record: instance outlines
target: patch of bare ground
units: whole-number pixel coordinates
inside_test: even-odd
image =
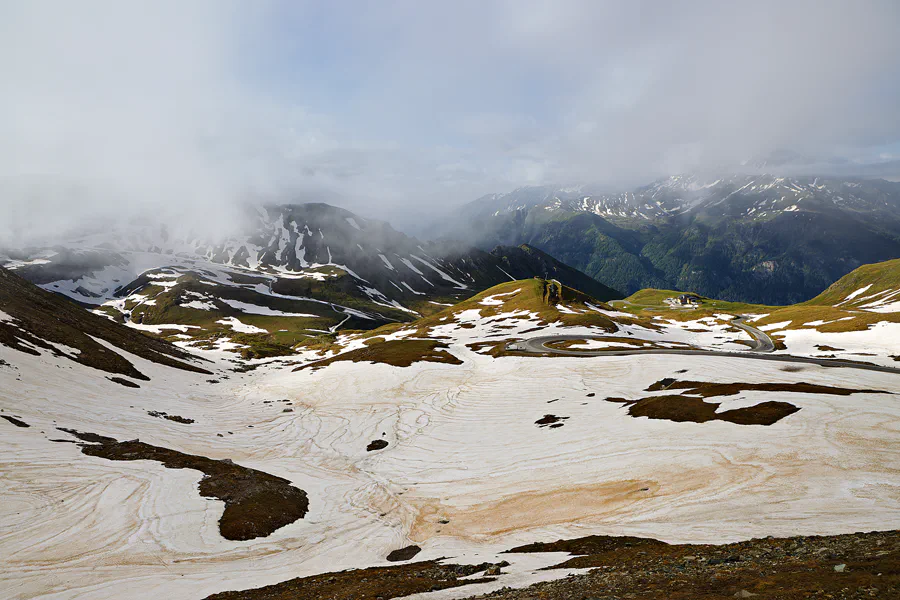
[[[147,414],[152,417],[161,418],[171,421],[183,424],[191,424],[196,421],[193,419],[187,418],[176,415],[171,415],[164,412],[158,411],[147,411]]]
[[[304,516],[308,510],[308,498],[305,492],[291,485],[288,480],[260,471],[238,465],[228,459],[216,460],[201,456],[187,454],[134,440],[121,442],[113,438],[64,428],[59,429],[83,441],[78,444],[84,454],[116,461],[154,460],[171,469],[194,469],[204,474],[199,484],[200,496],[219,499],[225,503],[225,510],[219,522],[220,533],[227,540],[248,540],[267,536],[276,530],[294,522]]]
[[[702,423],[710,421],[724,421],[742,425],[771,425],[801,409],[787,402],[770,401],[747,407],[725,411],[720,413],[716,412],[720,404],[708,402],[696,397],[680,395],[651,396],[629,403],[628,415],[635,417],[646,417],[653,419],[669,420],[675,422],[687,422]]]
[[[493,566],[489,563],[470,565],[441,564],[436,561],[427,561],[402,565],[351,570],[298,578],[252,590],[225,592],[208,596],[205,600],[372,600],[379,598],[386,600],[421,593],[492,581],[493,577],[483,577],[471,579],[460,579],[486,570]]]
[[[539,542],[516,547],[504,553],[530,553],[553,552],[567,552],[573,555],[594,555],[617,550],[621,548],[629,548],[637,546],[668,546],[665,542],[649,538],[643,538],[627,536],[609,536],[596,535],[566,540],[559,540],[555,542]]]
[[[366,449],[368,452],[380,450],[385,448],[390,444],[385,440],[380,439],[371,441],[368,445]]]
[[[132,388],[140,388],[140,385],[136,383],[126,379],[119,377],[108,377],[107,379],[122,386]]]
[[[385,559],[391,562],[399,562],[411,560],[414,557],[422,550],[418,545],[410,545],[403,548],[391,551]]]
[[[830,346],[826,345],[817,344],[815,347],[820,351],[827,352],[845,351],[843,350],[845,349]]]
[[[845,396],[857,393],[891,393],[887,391],[843,388],[804,383],[720,383],[689,381],[679,381],[673,378],[664,378],[649,386],[645,391],[652,392],[683,390],[682,394],[651,396],[635,400],[620,398],[606,398],[607,401],[628,405],[629,416],[684,422],[702,423],[710,421],[724,421],[742,425],[771,425],[801,409],[789,403],[778,401],[769,401],[751,406],[719,412],[720,403],[705,402],[704,398],[733,396],[745,391],[823,394]]]
[[[447,351],[448,344],[433,339],[417,340],[401,340],[393,340],[376,343],[322,360],[317,361],[295,368],[294,371],[308,368],[319,369],[334,363],[343,361],[380,363],[400,367],[407,367],[416,362],[432,362],[459,365],[463,362]]]
[[[841,535],[758,539],[722,545],[667,544],[649,539],[603,537],[599,536],[519,547],[510,552],[568,551],[579,555],[551,568],[592,568],[588,572],[519,589],[506,588],[477,598],[500,600],[568,600],[577,599],[608,600],[628,598],[671,600],[708,600],[728,598],[756,598],[760,600],[843,599],[900,599],[900,531],[887,531]]]
[[[798,383],[722,383],[687,381],[677,381],[671,378],[665,378],[649,386],[645,391],[652,392],[666,390],[685,390],[684,394],[701,396],[705,398],[712,397],[737,395],[742,392],[749,391],[805,393],[846,396],[858,393],[892,393],[881,390],[844,388],[819,385],[802,382]]]
[[[565,424],[562,421],[569,419],[569,417],[561,417],[554,415],[550,414],[546,414],[535,422],[535,424],[543,428],[543,427],[556,428],[561,427]]]
[[[30,426],[29,424],[15,417],[7,415],[0,415],[0,418],[2,418],[14,425],[21,428],[29,428]]]
[[[536,353],[509,349],[509,344],[516,342],[519,338],[506,338],[501,340],[494,340],[475,342],[466,344],[466,347],[475,352],[496,358],[507,356],[530,357],[557,357],[562,355],[547,353]],[[486,349],[490,350],[484,351]]]
[[[495,357],[503,356],[505,352],[507,344],[516,341],[512,338],[508,338],[503,340],[498,340],[475,342],[466,344],[466,347],[475,352]]]

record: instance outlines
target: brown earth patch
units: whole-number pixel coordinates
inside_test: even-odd
[[[504,354],[507,345],[516,340],[512,338],[508,338],[503,340],[474,342],[472,343],[466,344],[466,347],[475,352],[491,356],[496,358]],[[480,352],[483,350],[489,348],[488,352]]]
[[[23,421],[15,417],[6,415],[0,415],[0,418],[2,418],[14,425],[21,428],[29,428],[30,425]]]
[[[801,409],[792,404],[779,401],[767,401],[752,406],[717,412],[721,403],[705,402],[705,398],[737,395],[745,391],[755,391],[824,394],[845,396],[856,393],[891,393],[886,391],[842,388],[803,383],[764,383],[760,384],[738,383],[719,383],[688,381],[678,381],[673,378],[665,378],[649,386],[645,391],[683,390],[682,394],[651,396],[636,400],[621,398],[606,398],[606,401],[627,404],[629,416],[669,420],[676,422],[689,422],[702,423],[710,421],[723,421],[743,425],[771,425]]]
[[[411,545],[403,548],[391,551],[387,556],[386,560],[393,562],[407,561],[410,560],[418,554],[422,549],[417,545]]]
[[[687,381],[677,381],[671,378],[664,378],[645,389],[649,392],[667,390],[685,390],[684,394],[701,396],[705,398],[723,396],[732,396],[747,391],[802,393],[846,396],[858,393],[892,393],[880,390],[843,388],[804,383],[722,383]]]
[[[534,552],[546,548],[582,554],[554,568],[592,568],[588,572],[519,589],[503,589],[480,597],[496,600],[569,600],[576,599],[609,600],[627,598],[670,600],[716,600],[724,598],[755,598],[773,600],[900,598],[900,531],[886,531],[843,535],[756,539],[723,545],[667,544],[644,538],[604,538],[600,536],[521,547],[513,551]]]
[[[153,417],[166,419],[167,420],[184,424],[191,424],[196,421],[193,419],[187,418],[176,415],[170,415],[164,412],[156,411],[147,411],[147,414]]]
[[[551,428],[560,427],[563,425],[562,421],[570,419],[567,417],[559,417],[555,415],[550,414],[546,414],[541,418],[534,422],[540,427],[545,427],[550,426]]]
[[[616,403],[629,404],[634,402],[630,400],[625,398],[619,397],[607,397],[604,401]]]
[[[826,352],[844,351],[844,349],[840,348],[838,348],[826,345],[817,345],[815,346],[818,350]]]
[[[133,388],[140,388],[140,385],[136,383],[126,379],[119,377],[107,377],[108,380],[126,387]]]
[[[520,332],[521,334],[530,333],[544,329],[545,328],[542,324],[542,326],[538,326],[524,330]]]
[[[701,423],[718,420],[744,425],[771,425],[801,409],[789,403],[773,401],[765,402],[753,406],[730,410],[720,413],[716,412],[720,404],[707,402],[700,398],[682,395],[651,396],[629,404],[628,415],[635,417],[669,420],[675,422],[690,422]]]
[[[545,358],[550,357],[558,357],[562,355],[547,352],[541,353],[536,353],[520,350],[512,350],[508,349],[508,345],[517,341],[521,341],[521,338],[506,338],[499,340],[488,340],[466,344],[466,347],[480,354],[497,358],[507,356],[530,357],[532,358],[537,357]],[[490,348],[486,353],[480,351],[486,348]]]
[[[205,474],[199,483],[200,496],[219,499],[225,503],[225,510],[219,522],[220,533],[226,540],[248,540],[267,536],[278,529],[294,522],[304,516],[308,510],[308,498],[305,492],[291,485],[288,480],[260,471],[238,465],[228,459],[217,460],[151,445],[136,440],[121,442],[113,438],[69,429],[59,428],[83,441],[78,444],[84,454],[116,461],[151,460],[159,462],[165,467],[175,469],[194,469]]]
[[[677,381],[675,378],[664,378],[648,386],[645,391],[660,391],[666,389]]]
[[[625,536],[609,536],[596,535],[579,538],[546,543],[539,542],[516,547],[504,553],[530,553],[553,552],[567,552],[573,555],[593,555],[617,550],[621,548],[629,548],[639,546],[667,546],[668,544],[654,539]]]
[[[492,565],[488,563],[473,565],[439,564],[436,560],[402,565],[344,571],[294,579],[257,589],[219,593],[208,596],[205,600],[372,600],[379,598],[386,600],[421,593],[492,581],[491,577],[459,579],[488,569]]]
[[[310,368],[315,369],[323,368],[336,362],[346,361],[355,362],[370,362],[386,364],[399,367],[407,367],[416,362],[431,362],[458,365],[463,362],[447,351],[448,344],[435,340],[417,340],[394,340],[377,343],[295,368],[294,371]]]

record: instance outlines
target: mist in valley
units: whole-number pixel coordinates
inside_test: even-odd
[[[415,234],[481,195],[531,185],[589,183],[597,189],[622,190],[673,173],[722,170],[788,148],[806,157],[806,169],[853,173],[870,164],[883,177],[900,155],[900,39],[895,35],[900,9],[895,2],[837,3],[806,2],[690,3],[668,6],[652,2],[461,2],[443,6],[411,2],[351,3],[202,1],[139,3],[93,0],[86,2],[21,2],[0,4],[0,246],[46,245],[80,232],[110,230],[137,219],[208,237],[226,237],[246,224],[246,207],[271,203],[328,202]]]

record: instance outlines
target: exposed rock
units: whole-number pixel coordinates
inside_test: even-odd
[[[374,440],[369,443],[366,448],[368,452],[380,450],[385,448],[390,444],[385,440],[378,439],[380,440]]]

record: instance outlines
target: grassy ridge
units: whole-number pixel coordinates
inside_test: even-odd
[[[862,266],[843,277],[833,284],[820,294],[804,304],[813,305],[833,305],[843,302],[847,296],[866,286],[872,286],[848,304],[857,304],[861,298],[886,290],[900,290],[900,259],[887,261]]]
[[[641,290],[622,301],[612,301],[615,308],[641,316],[658,316],[680,320],[691,320],[721,314],[736,315],[761,314],[765,316],[754,321],[754,325],[765,325],[788,322],[787,329],[812,328],[824,333],[831,333],[867,330],[870,326],[880,322],[900,322],[900,313],[879,313],[860,309],[858,305],[873,301],[862,298],[887,290],[900,290],[900,259],[862,266],[840,279],[816,297],[806,302],[787,306],[773,306],[725,301],[703,297],[701,305],[695,309],[674,308],[664,303],[665,298],[676,297],[682,293],[674,290],[652,289]],[[849,302],[845,302],[847,296],[867,286],[871,287]],[[891,300],[900,300],[899,296]]]

